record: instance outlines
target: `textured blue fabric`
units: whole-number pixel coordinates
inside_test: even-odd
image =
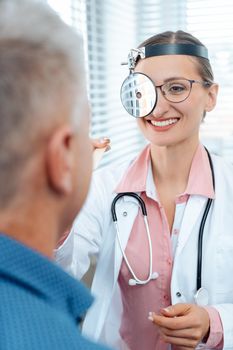
[[[95,344],[85,338],[81,335],[77,325],[92,301],[92,298],[85,287],[63,271],[51,261],[20,243],[0,233],[0,350],[66,350],[81,349],[90,350],[94,349],[99,350],[108,350],[103,346]]]

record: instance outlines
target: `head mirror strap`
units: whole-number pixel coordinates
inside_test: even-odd
[[[201,57],[207,59],[208,59],[208,51],[205,47],[200,45],[190,44],[172,43],[174,44],[158,44],[145,46],[145,58],[152,57],[152,56],[173,55],[187,55]]]

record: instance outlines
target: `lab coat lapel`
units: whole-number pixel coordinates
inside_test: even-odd
[[[121,244],[124,250],[125,250],[131,231],[134,221],[138,212],[138,204],[137,200],[131,197],[123,197],[118,201],[117,206],[117,211],[116,209],[117,214],[118,224],[121,243]],[[122,254],[118,240],[116,234],[115,241],[115,250],[114,273],[114,280],[116,281],[118,277],[119,272],[122,260]]]
[[[206,198],[202,196],[190,196],[186,206],[180,230],[176,252],[176,256],[178,256],[181,252],[188,240],[195,227],[197,232],[199,232],[199,230],[202,214],[204,212],[204,208],[207,202],[207,198]]]

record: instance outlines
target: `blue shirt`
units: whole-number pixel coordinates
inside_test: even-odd
[[[103,346],[95,344],[82,336],[77,326],[78,323],[92,302],[92,298],[86,288],[62,270],[51,261],[20,243],[0,233],[0,350],[67,350],[80,349],[90,350],[94,349],[99,350],[108,350]]]

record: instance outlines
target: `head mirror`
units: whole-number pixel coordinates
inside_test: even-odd
[[[131,115],[135,117],[144,117],[151,113],[156,105],[157,99],[157,94],[156,89],[153,83],[149,77],[144,74],[140,73],[131,73],[124,81],[122,85],[120,94],[122,103],[126,111]]]
[[[156,106],[157,100],[157,93],[155,85],[149,77],[142,73],[134,72],[135,67],[139,59],[144,59],[149,57],[165,55],[186,55],[200,57],[208,60],[208,50],[203,46],[194,44],[172,43],[165,44],[154,44],[145,46],[138,49],[131,49],[128,56],[128,61],[122,64],[127,64],[130,72],[128,77],[124,81],[121,87],[120,96],[121,94],[121,101],[126,111],[131,115],[135,117],[144,117],[150,114]]]

